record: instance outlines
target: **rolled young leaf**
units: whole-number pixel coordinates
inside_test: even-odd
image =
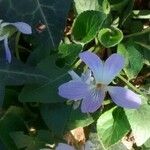
[[[123,34],[121,30],[117,28],[112,27],[110,28],[105,28],[101,29],[98,35],[98,39],[103,46],[107,48],[112,47],[116,45],[121,42],[121,41],[123,38]]]

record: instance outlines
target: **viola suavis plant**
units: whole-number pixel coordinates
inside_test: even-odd
[[[0,0],[0,150],[140,150],[150,150],[150,75],[149,71],[150,61],[150,26],[149,22],[150,18],[149,1],[143,0],[18,0]]]
[[[141,100],[139,96],[130,90],[122,87],[116,86],[108,86],[121,70],[124,66],[125,62],[124,58],[121,55],[117,54],[113,54],[103,63],[101,59],[96,55],[93,53],[87,51],[80,54],[80,59],[89,67],[91,71],[84,75],[85,76],[84,78],[80,77],[74,72],[71,73],[72,79],[74,79],[64,84],[59,87],[59,95],[68,99],[76,101],[78,100],[82,100],[81,107],[82,112],[86,113],[90,112],[94,112],[101,106],[104,99],[107,91],[108,91],[113,101],[119,106],[126,108],[131,108],[131,109],[140,107],[141,101]],[[91,70],[93,72],[93,76],[92,77]]]

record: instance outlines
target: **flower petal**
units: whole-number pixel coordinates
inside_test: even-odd
[[[32,32],[31,26],[26,23],[22,22],[14,22],[16,23],[11,23],[9,24],[15,26],[18,30],[24,34],[31,34]]]
[[[2,18],[1,20],[0,18],[0,24],[3,22]]]
[[[68,82],[63,84],[59,87],[59,95],[65,98],[72,100],[79,100],[83,98],[87,94],[88,88],[87,84],[81,81],[76,80],[72,80]]]
[[[84,150],[95,150],[96,149],[96,145],[89,140],[87,141],[86,141]]]
[[[124,67],[125,61],[123,57],[124,56],[122,56],[118,54],[113,54],[105,61],[104,65],[103,78],[103,82],[108,85],[117,75],[122,69]]]
[[[102,78],[103,68],[103,63],[101,59],[95,54],[88,51],[82,53],[81,52],[79,56],[82,61],[90,68],[94,75],[96,82],[104,83],[103,82]]]
[[[126,89],[122,87],[118,87],[108,86],[108,91],[113,101],[119,106],[126,108],[135,109],[133,108],[138,108],[141,104],[141,100],[139,96],[132,91],[128,89]]]
[[[101,106],[105,96],[105,91],[103,90],[98,90],[94,89],[90,91],[87,93],[87,94],[85,98],[83,98],[81,106],[81,110],[83,113],[94,112]]]
[[[90,69],[87,69],[83,74],[82,72],[81,80],[87,84],[90,85],[90,84],[93,80],[92,73]]]
[[[11,54],[8,44],[8,38],[6,36],[4,39],[4,44],[5,50],[6,58],[10,64],[11,61]]]
[[[56,146],[56,150],[75,150],[74,147],[67,144],[59,143],[57,147]]]
[[[78,75],[77,73],[72,70],[71,70],[67,72],[69,73],[69,74],[73,80],[81,80],[81,79]]]

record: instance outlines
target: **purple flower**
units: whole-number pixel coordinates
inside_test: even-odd
[[[2,23],[2,20],[0,20],[0,29],[1,27],[0,32],[1,33],[4,27],[10,25],[14,26],[17,30],[24,34],[31,34],[32,33],[31,26],[30,26],[27,24],[23,22],[9,23]],[[11,52],[9,47],[8,42],[9,33],[6,33],[6,34],[1,37],[0,36],[0,41],[4,40],[4,44],[5,50],[6,58],[10,64],[11,60]]]
[[[57,147],[56,146],[56,150],[75,150],[77,149],[73,146],[67,145],[69,144],[59,143]],[[90,141],[86,141],[84,145],[80,145],[80,148],[83,150],[91,150],[96,149],[94,147],[96,146]]]
[[[56,148],[56,150],[75,150],[75,148],[74,147],[67,144],[61,143],[60,142]]]
[[[90,72],[87,76],[86,74],[83,81],[83,77],[80,78],[77,74],[73,73],[71,73],[73,80],[63,84],[59,87],[59,95],[70,100],[75,100],[73,101],[82,100],[81,104],[81,108],[82,112],[86,113],[89,112],[94,112],[101,106],[104,99],[107,91],[110,95],[113,101],[119,106],[126,108],[131,108],[129,109],[137,108],[141,105],[141,100],[138,95],[131,91],[131,90],[123,88],[124,87],[114,86],[108,86],[121,70],[124,66],[125,59],[120,55],[118,54],[113,54],[103,63],[101,59],[96,55],[93,53],[86,51],[87,52],[80,53],[80,58],[89,68],[92,72],[93,74],[93,78]],[[87,78],[87,80],[84,79]]]

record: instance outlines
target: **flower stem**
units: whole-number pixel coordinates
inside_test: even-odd
[[[143,93],[133,85],[122,76],[120,75],[117,76],[130,87],[136,92],[141,95],[143,95]]]
[[[20,58],[18,46],[21,33],[19,31],[16,36],[15,47],[15,51],[17,59],[21,60],[20,59]]]
[[[143,31],[131,34],[124,36],[124,38],[128,38],[142,35],[150,32],[150,27],[147,28],[143,30]]]

